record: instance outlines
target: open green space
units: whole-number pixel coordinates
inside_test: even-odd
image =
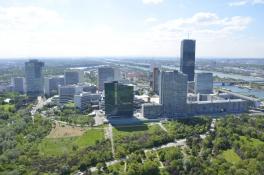
[[[47,138],[43,139],[39,146],[40,153],[46,155],[54,155],[54,156],[58,155],[67,154],[72,152],[76,150],[82,149],[89,146],[94,145],[95,145],[96,141],[103,140],[104,136],[103,130],[96,129],[93,129],[86,131],[82,136],[78,137],[58,138]]]
[[[11,104],[3,104],[5,105],[0,105],[0,110],[7,112],[13,111],[15,109],[15,105]]]
[[[225,151],[223,151],[222,155],[226,161],[234,164],[235,163],[239,162],[241,159],[233,149],[229,149]]]
[[[113,133],[115,145],[116,153],[117,158],[123,157],[132,152],[138,150],[145,148],[150,148],[161,145],[165,143],[167,143],[173,140],[165,131],[161,129],[159,125],[139,125],[135,126],[126,126],[113,128]]]
[[[247,145],[250,146],[254,147],[259,146],[264,146],[264,142],[258,139],[252,138],[248,138],[245,136],[240,136],[240,139],[242,143]]]

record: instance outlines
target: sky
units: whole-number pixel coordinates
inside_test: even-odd
[[[196,39],[196,57],[221,58],[264,58],[264,0],[0,0],[0,58],[56,57],[71,57],[116,56],[120,57],[125,56],[164,57],[179,57],[180,53],[180,43],[182,39]]]

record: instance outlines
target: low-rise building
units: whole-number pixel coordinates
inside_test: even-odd
[[[101,97],[101,95],[99,94],[93,94],[88,92],[84,92],[82,93],[74,96],[74,101],[76,108],[80,109],[81,111],[85,110],[89,108],[89,106],[98,105],[99,105],[99,101]]]

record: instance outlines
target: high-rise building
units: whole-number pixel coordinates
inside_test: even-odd
[[[31,60],[25,63],[26,86],[26,91],[29,96],[34,97],[41,95],[43,95],[44,86],[42,85],[44,84],[43,71],[44,63],[37,60]]]
[[[64,85],[64,76],[58,76],[54,77],[46,77],[44,80],[44,93],[49,96],[51,96],[57,94],[58,94],[58,89],[59,85]]]
[[[195,53],[196,41],[194,40],[183,40],[181,43],[181,47],[180,64],[180,71],[185,74],[188,75],[188,81],[194,81],[194,77],[195,63]]]
[[[64,74],[65,81],[65,85],[72,85],[80,83],[83,81],[83,71],[77,70],[69,70],[71,71],[66,71]]]
[[[163,106],[163,115],[167,117],[184,116],[186,111],[187,101],[187,79],[188,81],[187,75],[184,74],[177,71],[162,71],[160,81],[161,85],[160,90],[160,102]]]
[[[133,116],[133,102],[134,98],[133,89],[134,87],[131,85],[127,85],[119,83],[116,81],[111,81],[113,82],[109,82],[105,83],[105,112],[107,116],[112,116],[112,117],[116,116],[129,117]]]
[[[110,67],[100,67],[102,68],[98,68],[98,87],[99,91],[103,91],[104,89],[104,83],[107,82],[114,81],[118,81],[120,78],[120,74],[119,69],[115,69]]]
[[[25,91],[25,78],[23,77],[16,77],[12,78],[11,82],[13,89],[14,92],[17,92],[23,94]]]
[[[159,94],[159,84],[160,72],[159,68],[155,67],[154,69],[153,67],[153,74],[152,79],[153,77],[152,87],[153,91],[157,94]]]
[[[195,76],[195,87],[194,89],[196,94],[211,94],[213,91],[213,74],[211,73],[196,73]]]

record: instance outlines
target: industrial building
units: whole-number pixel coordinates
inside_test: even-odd
[[[134,98],[133,89],[134,88],[132,85],[128,85],[119,83],[116,81],[111,81],[113,82],[109,82],[105,83],[104,88],[105,86],[105,112],[108,117],[129,117],[133,116],[133,102]]]
[[[25,63],[25,70],[26,86],[26,90],[27,94],[31,97],[36,97],[40,95],[43,95],[44,90],[43,86],[44,82],[43,71],[44,63],[40,61],[36,60],[31,60]]]

